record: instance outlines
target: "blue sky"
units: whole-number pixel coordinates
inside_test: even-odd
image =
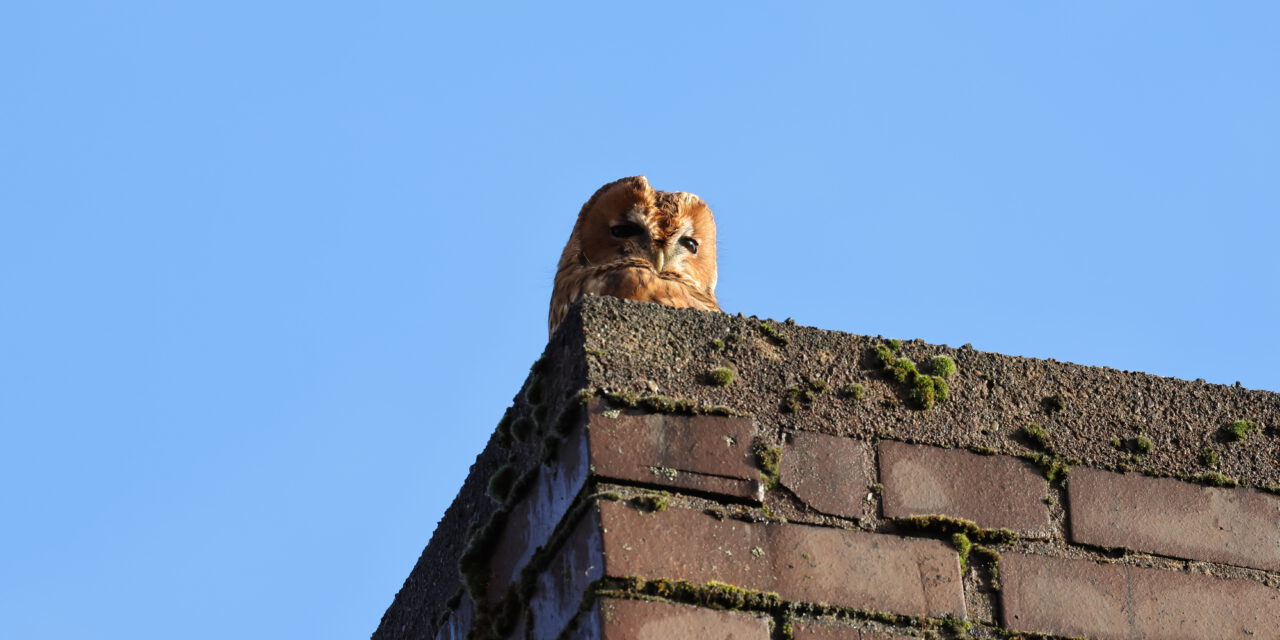
[[[542,345],[554,265],[580,204],[603,182],[644,172],[658,189],[695,191],[711,203],[720,227],[720,298],[724,309],[857,333],[885,335],[1280,391],[1280,180],[1280,9],[1270,2],[810,3],[802,12],[773,3],[534,4],[150,2],[84,3],[16,0],[0,8],[0,506],[0,636],[15,638],[352,638],[372,632]]]

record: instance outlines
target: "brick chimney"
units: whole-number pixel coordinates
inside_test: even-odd
[[[940,638],[1280,638],[1280,394],[1141,374],[828,331],[746,317],[675,309],[608,298],[588,298],[564,321],[497,428],[373,636],[374,640],[550,639],[786,640]]]

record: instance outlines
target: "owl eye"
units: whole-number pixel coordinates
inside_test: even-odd
[[[684,246],[689,252],[696,255],[698,251],[699,244],[697,240],[687,236],[680,239],[680,244]]]
[[[641,230],[639,226],[631,224],[623,224],[611,227],[611,234],[617,238],[625,238],[634,236],[640,234]]]

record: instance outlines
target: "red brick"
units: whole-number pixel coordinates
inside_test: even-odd
[[[884,487],[883,512],[889,518],[919,515],[943,515],[972,521],[982,528],[1011,530],[1027,537],[1047,537],[1050,531],[1049,512],[1044,500],[1047,494],[1047,483],[1038,469],[1023,460],[1007,456],[984,456],[967,451],[909,444],[895,441],[882,441],[879,446],[880,479]]]
[[[812,621],[795,621],[793,625],[793,640],[918,640],[920,638],[872,630],[859,629],[835,624],[828,624]]]
[[[1068,486],[1072,540],[1107,547],[1120,547],[1177,557],[1218,562],[1267,570],[1280,570],[1280,497],[1250,489],[1205,487],[1177,480],[1081,468],[1072,470]]]
[[[751,420],[744,418],[602,412],[598,405],[591,411],[589,429],[591,467],[597,476],[623,481],[645,483],[720,494],[758,501],[763,498],[759,472],[750,449],[755,432]]]
[[[538,638],[557,638],[577,613],[589,585],[604,576],[601,522],[597,509],[589,509],[562,544],[559,551],[538,576],[527,610],[533,618],[533,637]]]
[[[1009,553],[1004,553],[1000,562],[1004,627],[1014,630],[1112,640],[1139,638],[1159,638],[1163,640],[1245,639],[1280,638],[1280,591],[1252,581],[1213,578],[1201,574]]]
[[[588,477],[587,452],[586,441],[579,435],[566,440],[561,444],[556,466],[538,466],[538,475],[525,497],[514,505],[492,556],[487,596],[488,602],[498,602],[539,547],[543,546],[562,519]]]
[[[601,503],[606,575],[617,577],[638,576],[703,583],[716,581],[753,590],[778,593],[785,600],[821,603],[909,615],[964,617],[965,607],[957,555],[954,549],[939,541],[786,523],[749,523],[731,519],[718,520],[699,511],[672,508],[659,513],[642,513],[618,503]]]
[[[681,639],[702,640],[770,640],[770,626],[768,618],[755,614],[707,609],[684,604],[618,599],[600,599],[594,608],[581,617],[579,624],[571,636],[572,640],[677,640]]]
[[[823,513],[852,518],[862,517],[868,487],[867,473],[862,442],[853,439],[809,432],[798,432],[791,434],[789,443],[784,447],[780,471],[781,483],[809,506]]]

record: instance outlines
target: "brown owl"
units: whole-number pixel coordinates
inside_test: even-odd
[[[697,196],[690,193],[655,191],[643,175],[621,179],[603,186],[583,205],[558,265],[549,313],[549,330],[553,333],[572,303],[586,294],[599,294],[634,300],[654,302],[674,307],[719,311],[714,291],[717,281],[715,222],[709,207]]]

